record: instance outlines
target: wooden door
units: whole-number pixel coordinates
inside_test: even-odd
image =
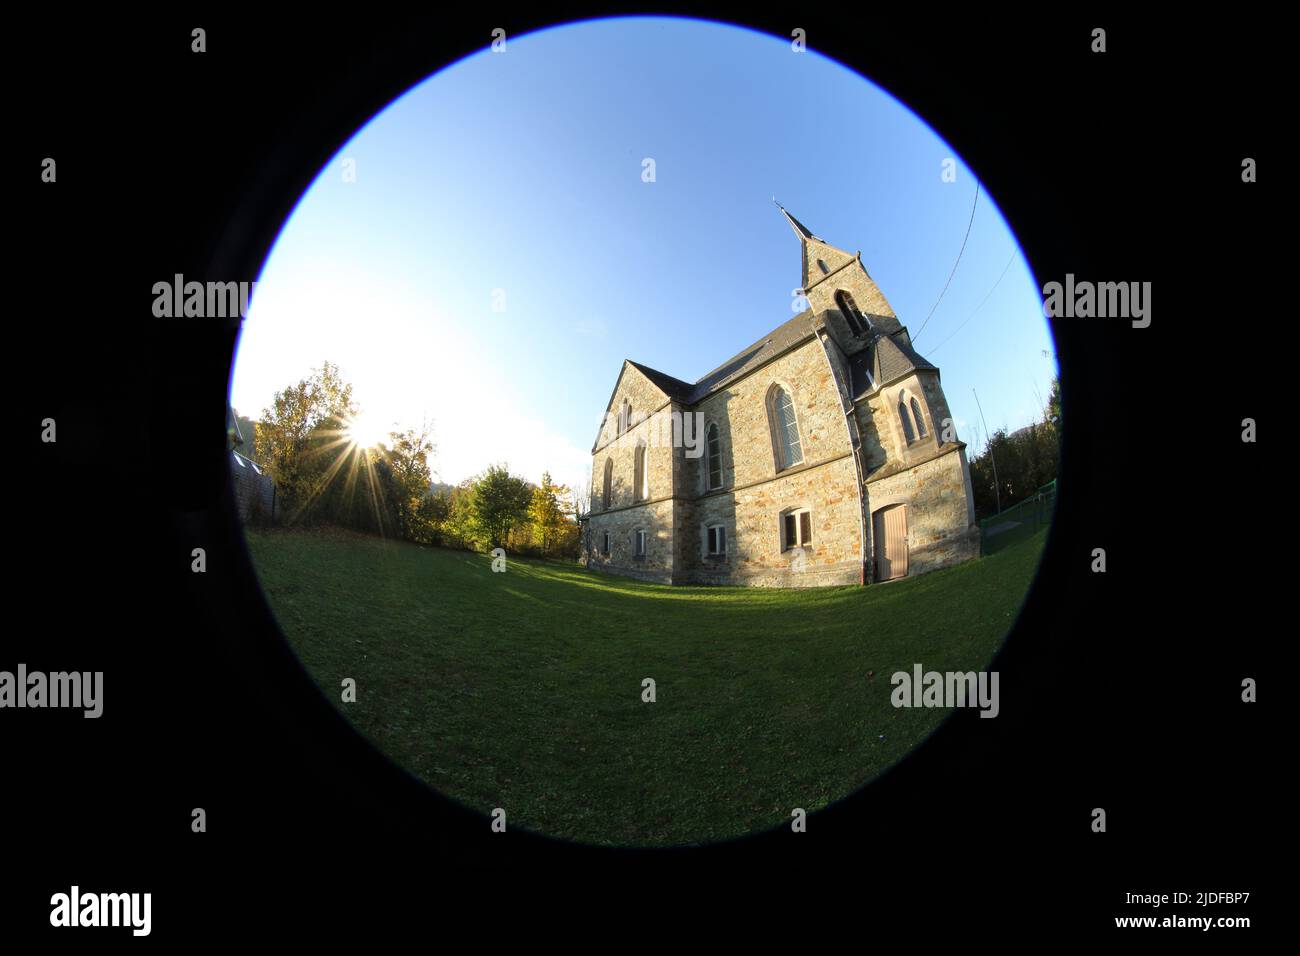
[[[899,504],[875,511],[873,524],[876,561],[876,581],[885,581],[903,577],[908,573],[907,521],[905,505]]]

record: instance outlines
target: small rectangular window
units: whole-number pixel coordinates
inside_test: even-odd
[[[716,526],[710,526],[707,530],[707,547],[709,555],[721,555],[726,553],[726,531],[724,526],[718,525]]]
[[[604,533],[602,552],[607,557],[610,553],[610,534],[608,531]]]
[[[787,550],[798,547],[805,547],[811,545],[812,541],[811,511],[806,509],[787,513],[783,517],[783,534],[782,549]]]
[[[635,534],[635,555],[642,558],[646,555],[647,537],[647,532],[643,530],[638,530]]]

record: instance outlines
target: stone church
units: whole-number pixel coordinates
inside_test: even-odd
[[[584,525],[584,561],[593,569],[672,584],[731,584],[784,587],[862,584],[919,574],[978,556],[979,544],[965,445],[957,438],[936,367],[912,349],[909,335],[860,259],[818,238],[778,204],[802,246],[802,294],[808,307],[692,384],[627,359],[622,367],[592,452],[592,504]]]

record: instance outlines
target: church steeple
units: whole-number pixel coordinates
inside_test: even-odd
[[[833,246],[813,233],[772,197],[773,201],[791,227],[800,242],[802,258],[802,289],[811,310],[818,315],[831,310],[836,317],[831,323],[842,340],[845,351],[851,353],[866,346],[877,333],[900,334],[906,339],[906,332],[878,287],[868,274],[858,255]]]
[[[840,268],[855,259],[855,255],[832,246],[824,240],[814,234],[796,218],[792,215],[773,197],[774,202],[800,241],[802,257],[802,288],[807,289],[829,273]]]
[[[784,216],[802,243],[809,239],[822,241],[816,236],[794,217],[773,197],[773,201],[781,211]]]

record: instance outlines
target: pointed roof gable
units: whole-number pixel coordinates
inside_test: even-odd
[[[684,400],[691,394],[693,386],[667,374],[628,359],[627,363],[640,372],[671,399]]]
[[[693,386],[629,359],[625,359],[606,406],[605,413],[592,448],[593,453],[601,446],[601,438],[608,426],[613,410],[614,403],[628,368],[630,367],[661,391],[668,399],[682,401],[681,392],[689,393]]]

